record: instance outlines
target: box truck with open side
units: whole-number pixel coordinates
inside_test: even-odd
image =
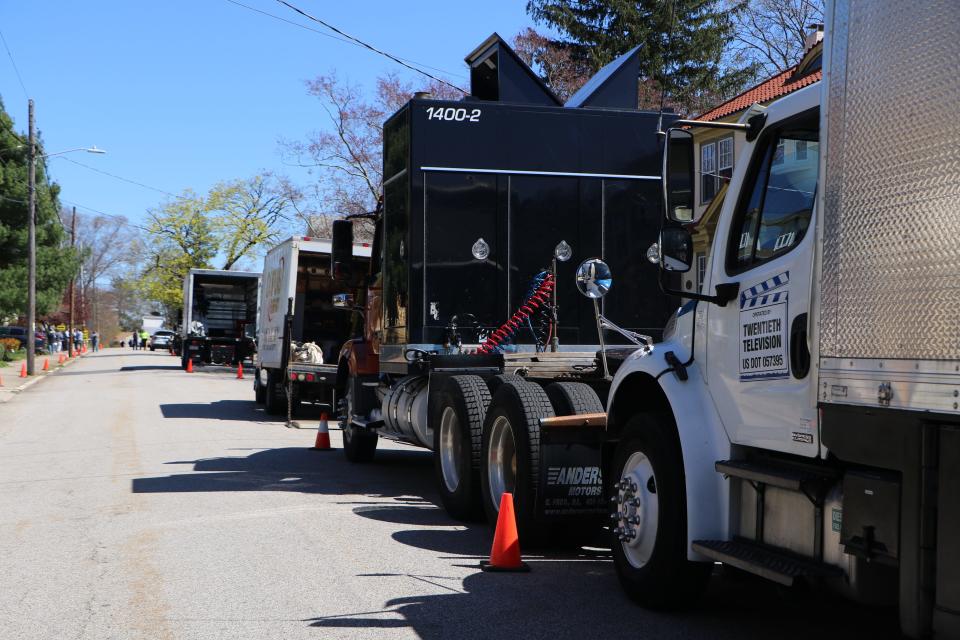
[[[609,475],[615,565],[623,588],[635,599],[652,607],[683,603],[701,590],[715,561],[725,563],[787,586],[806,579],[861,600],[897,604],[902,632],[912,637],[960,637],[960,321],[960,260],[955,245],[960,232],[960,79],[952,62],[960,57],[960,12],[952,2],[902,3],[892,0],[837,0],[828,4],[822,81],[783,97],[736,126],[746,134],[745,152],[735,168],[716,229],[702,294],[690,293],[658,345],[628,357],[613,379],[604,438],[615,442]],[[669,130],[664,169],[667,219],[656,250],[662,270],[681,272],[691,267],[692,241],[685,227],[692,211],[693,143],[689,130]]]
[[[184,280],[183,313],[180,331],[180,345],[182,366],[186,368],[188,361],[192,359],[195,364],[235,365],[252,357],[256,347],[257,318],[259,297],[260,273],[223,270],[191,269]]]
[[[294,414],[301,402],[331,403],[340,345],[352,335],[354,319],[333,307],[333,295],[356,290],[366,277],[371,248],[369,244],[353,243],[347,250],[349,257],[338,265],[339,279],[336,283],[331,274],[331,240],[296,235],[269,249],[264,261],[264,278],[259,320],[258,350],[253,383],[256,402],[265,404],[266,411],[273,415]]]

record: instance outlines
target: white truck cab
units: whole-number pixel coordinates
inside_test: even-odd
[[[745,131],[747,140],[731,180],[713,240],[702,294],[682,293],[690,300],[673,317],[662,342],[627,359],[614,376],[608,400],[608,436],[616,440],[610,475],[615,562],[622,585],[639,602],[653,606],[674,605],[700,591],[714,562],[723,562],[787,586],[809,580],[861,601],[898,605],[902,631],[910,636],[960,637],[960,505],[955,498],[960,460],[960,322],[956,321],[960,258],[953,248],[960,229],[960,176],[944,168],[960,161],[960,79],[947,61],[959,56],[960,11],[947,4],[904,5],[893,0],[838,0],[828,5],[823,80],[794,92],[736,126],[680,121],[667,134],[663,172],[666,219],[654,256],[664,271],[687,271],[692,264],[692,240],[683,225],[692,209],[693,142],[685,126],[727,126]],[[898,157],[874,163],[880,146]]]

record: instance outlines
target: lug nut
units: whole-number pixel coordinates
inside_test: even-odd
[[[632,525],[638,525],[640,524],[640,520],[639,516],[634,516],[627,519],[627,522]]]
[[[629,501],[630,506],[636,507],[640,507],[641,506],[641,502],[640,498],[634,498]]]

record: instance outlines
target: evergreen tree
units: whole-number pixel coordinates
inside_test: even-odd
[[[16,134],[12,120],[0,100],[0,321],[26,315],[28,298],[28,244],[29,152],[26,134]],[[36,249],[37,276],[36,285],[38,317],[54,311],[60,304],[70,280],[79,270],[80,258],[77,251],[69,247],[67,236],[59,220],[59,185],[49,181],[45,163],[40,157],[44,152],[38,143],[36,167]]]
[[[756,73],[752,65],[740,66],[729,64],[727,53],[734,34],[734,16],[744,9],[745,1],[723,4],[718,0],[528,0],[527,10],[535,22],[548,25],[562,35],[556,43],[596,70],[635,46],[640,45],[641,107],[654,107],[659,101],[660,90],[666,90],[667,104],[688,112],[696,112],[739,91]]]

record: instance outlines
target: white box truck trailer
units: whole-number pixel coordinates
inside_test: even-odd
[[[192,359],[195,364],[236,365],[244,360],[251,358],[256,348],[257,321],[260,281],[260,273],[223,270],[191,269],[184,280],[183,313],[180,334],[180,353],[183,368]]]
[[[258,349],[254,385],[256,402],[264,403],[268,413],[275,415],[294,413],[301,402],[332,403],[337,370],[337,356],[342,345],[353,336],[359,317],[333,307],[333,296],[350,289],[359,290],[365,283],[371,251],[368,243],[353,243],[353,261],[343,265],[342,279],[335,282],[331,275],[331,240],[302,236],[292,237],[270,249],[264,260],[264,279],[259,321]]]
[[[838,0],[828,4],[822,81],[784,97],[737,126],[747,137],[720,213],[701,294],[684,293],[692,301],[679,310],[660,343],[627,359],[615,375],[608,399],[606,436],[616,443],[609,471],[614,558],[621,584],[636,600],[649,605],[675,604],[691,597],[706,582],[713,562],[723,562],[785,585],[808,579],[857,599],[898,605],[901,630],[910,637],[960,637],[960,320],[960,251],[960,80],[955,63],[960,57],[960,9],[952,2],[903,3],[896,0]],[[693,142],[689,130],[669,130],[664,169],[667,219],[657,247],[662,270],[688,271],[694,255],[686,223],[693,208]]]

